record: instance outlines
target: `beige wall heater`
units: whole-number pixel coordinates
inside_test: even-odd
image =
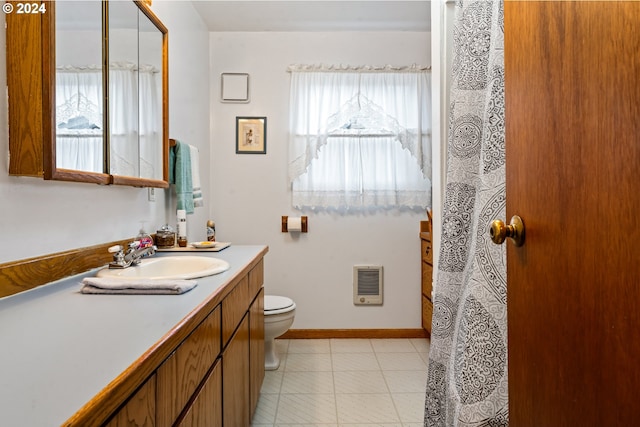
[[[354,305],[382,305],[383,301],[383,267],[370,265],[357,265],[353,267],[353,281]]]

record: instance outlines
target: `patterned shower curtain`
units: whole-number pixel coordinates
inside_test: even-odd
[[[442,240],[433,301],[434,309],[425,406],[425,426],[452,427],[508,427],[506,259],[505,247],[492,244],[487,230],[492,220],[505,217],[505,181],[504,110],[503,1],[479,1],[457,0],[455,10],[453,75],[451,97],[446,190],[442,222]]]

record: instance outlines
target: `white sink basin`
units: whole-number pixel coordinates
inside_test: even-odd
[[[142,260],[139,265],[130,267],[123,269],[112,269],[106,268],[97,272],[98,277],[134,278],[166,279],[190,279],[208,276],[220,273],[229,269],[230,265],[225,261],[220,259],[200,256],[169,256],[165,257],[146,258]]]

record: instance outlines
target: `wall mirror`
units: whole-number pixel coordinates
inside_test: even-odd
[[[63,2],[56,3],[55,14],[55,108],[52,112],[55,116],[55,126],[56,168],[97,173],[105,173],[105,146],[104,87],[104,80],[102,38],[102,6],[100,2]]]
[[[47,12],[35,17],[14,19],[7,14],[7,68],[9,92],[10,140],[10,174],[40,176],[48,179],[152,187],[168,187],[168,127],[167,30],[143,1],[60,1],[44,2]],[[24,78],[26,69],[32,72],[39,66],[42,70],[41,80]],[[41,89],[42,99],[25,101],[24,92],[34,93]],[[32,117],[34,109],[41,113],[41,130]],[[25,49],[36,54],[24,55]]]

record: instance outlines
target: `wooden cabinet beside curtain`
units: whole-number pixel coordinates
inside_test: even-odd
[[[103,121],[100,125],[104,132],[97,136],[103,140],[98,170],[84,170],[63,168],[57,159],[56,88],[56,1],[44,1],[35,3],[40,5],[39,13],[6,13],[6,24],[7,77],[9,113],[9,174],[16,176],[30,176],[53,180],[84,182],[100,184],[117,184],[141,187],[168,188],[168,127],[167,30],[143,2],[132,2],[141,17],[141,21],[154,27],[161,35],[162,40],[158,49],[162,57],[161,98],[160,102],[161,122],[157,131],[157,153],[159,157],[157,171],[152,178],[141,175],[127,176],[115,174],[110,166],[108,113],[109,105],[107,96],[102,96]],[[108,62],[108,12],[91,17],[102,29],[101,45],[89,47],[101,50],[103,70]],[[138,121],[145,111],[139,110],[130,112]],[[16,12],[19,2],[12,2]]]
[[[422,316],[422,327],[431,335],[433,308],[432,296],[433,282],[433,259],[432,236],[432,225],[431,221],[420,221],[421,256],[421,294]]]

